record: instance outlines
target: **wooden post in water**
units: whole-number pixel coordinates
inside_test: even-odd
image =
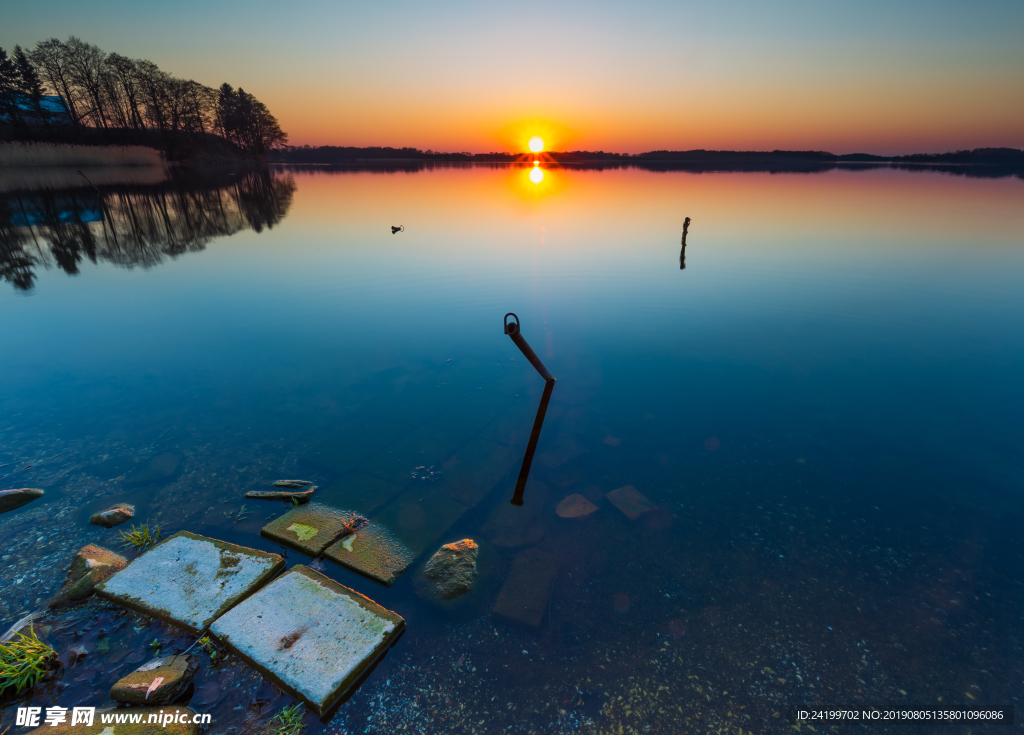
[[[684,222],[681,240],[680,265],[680,270],[685,269],[685,255],[686,241],[688,229],[691,219],[687,216],[684,221]]]

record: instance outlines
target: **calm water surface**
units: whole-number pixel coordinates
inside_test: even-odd
[[[548,170],[538,185],[524,168],[442,168],[411,173],[286,171],[132,186],[0,193],[4,261],[0,294],[0,486],[46,488],[45,498],[0,517],[0,628],[40,607],[59,586],[71,555],[86,542],[117,548],[117,532],[88,525],[89,515],[116,502],[134,503],[138,519],[280,553],[258,530],[286,507],[242,497],[285,476],[314,480],[319,501],[379,519],[423,555],[390,589],[326,561],[322,572],[404,616],[408,631],[347,703],[325,724],[307,715],[308,732],[783,732],[787,706],[1017,705],[1022,690],[1024,447],[1024,181],[885,170],[798,174]],[[90,655],[33,696],[36,704],[108,704],[108,687],[144,659],[149,641],[182,651],[193,637],[95,602],[49,621],[49,640],[60,653],[84,644]],[[205,657],[190,706],[214,716],[213,732],[254,732],[291,700],[236,662],[213,667]],[[457,604],[439,606],[417,594],[421,565],[438,546],[463,537],[481,543],[478,585]],[[539,627],[510,622],[492,611],[517,557],[540,553],[556,574]],[[557,378],[521,509],[509,504],[544,384],[500,328],[508,310],[520,317],[524,335]],[[637,487],[658,509],[631,521],[604,497],[625,484]],[[584,522],[559,519],[554,505],[577,492],[600,508]],[[168,478],[133,484],[143,464],[162,454],[178,460]],[[684,270],[680,268],[680,229],[691,216]],[[288,564],[313,561],[288,550]]]

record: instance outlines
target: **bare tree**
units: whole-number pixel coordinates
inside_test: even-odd
[[[58,95],[73,125],[78,128],[82,123],[82,116],[79,112],[79,105],[72,80],[72,76],[69,65],[67,49],[64,43],[54,37],[45,41],[39,42],[34,50],[29,54],[29,58],[39,71],[40,76],[45,84]]]
[[[69,74],[72,83],[80,89],[91,106],[89,113],[97,127],[108,128],[107,117],[104,107],[102,77],[106,55],[99,47],[82,41],[72,35],[65,44]]]

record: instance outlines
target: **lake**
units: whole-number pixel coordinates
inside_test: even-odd
[[[72,555],[87,542],[120,550],[118,532],[88,524],[90,515],[120,501],[135,504],[137,521],[285,554],[289,565],[314,561],[260,536],[260,528],[289,507],[243,496],[285,477],[314,481],[317,501],[380,521],[418,555],[390,588],[326,560],[317,569],[405,617],[407,631],[347,702],[325,723],[307,715],[307,732],[788,732],[787,707],[969,707],[1019,704],[1024,633],[1024,452],[1024,180],[881,168],[800,173],[657,171],[623,168],[409,166],[407,170],[284,169],[61,189],[13,189],[0,194],[0,488],[43,487],[46,496],[0,517],[0,629],[41,606],[59,588]],[[156,638],[166,651],[185,650],[195,637],[96,601],[52,621],[48,641],[62,654],[83,644],[90,654],[32,697],[37,705],[108,705],[107,691]],[[205,657],[190,707],[213,714],[213,732],[253,732],[291,700],[237,661],[213,667]],[[466,537],[480,544],[477,581],[468,595],[442,604],[423,594],[422,564],[442,545]],[[520,506],[510,504],[545,383],[501,327],[507,311],[556,379]],[[635,488],[654,508],[632,519],[605,496],[624,485]],[[598,506],[586,519],[561,518],[554,508],[573,493]],[[503,597],[530,597],[540,617],[509,617]],[[680,240],[684,218],[692,218],[683,255]]]

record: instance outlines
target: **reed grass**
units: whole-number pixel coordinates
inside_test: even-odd
[[[164,162],[158,150],[143,146],[89,146],[47,143],[30,143],[14,142],[0,144],[0,168],[32,167],[133,166],[162,166]]]
[[[122,544],[127,547],[133,547],[140,552],[157,543],[162,539],[160,526],[155,526],[151,529],[148,521],[140,524],[138,528],[133,524],[129,531],[119,531],[122,538]]]
[[[32,627],[28,634],[18,633],[10,641],[0,644],[0,697],[21,694],[49,676],[57,666],[58,655],[53,649],[38,639]]]
[[[303,714],[299,712],[302,705],[298,703],[284,708],[276,715],[273,721],[275,723],[274,730],[278,735],[298,735],[306,727],[303,723]]]

